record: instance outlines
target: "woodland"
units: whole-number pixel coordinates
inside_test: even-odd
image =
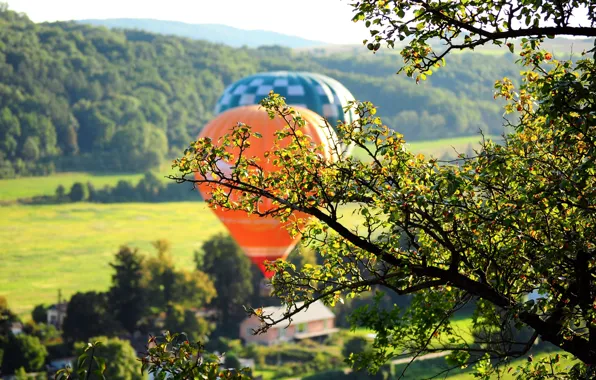
[[[136,30],[112,30],[70,22],[36,23],[4,6],[0,7],[0,178],[31,175],[45,175],[55,171],[144,172],[176,156],[213,116],[214,105],[226,86],[244,76],[264,71],[285,70],[312,71],[328,75],[340,81],[358,98],[375,102],[386,123],[412,141],[477,135],[479,131],[497,136],[503,132],[502,104],[493,100],[493,78],[519,76],[513,57],[501,54],[464,54],[453,57],[449,68],[430,77],[423,87],[406,78],[396,75],[396,55],[343,52],[323,54],[319,51],[296,52],[282,47],[234,48],[186,38],[158,35]]]

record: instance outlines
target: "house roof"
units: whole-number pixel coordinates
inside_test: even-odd
[[[53,304],[50,306],[49,306],[47,310],[57,310],[61,312],[65,312],[67,309],[68,304],[65,302],[63,303],[57,304]]]
[[[295,339],[304,339],[311,338],[319,336],[327,335],[338,332],[340,330],[337,328],[331,328],[323,330],[311,332],[297,333],[294,336]]]
[[[307,323],[313,321],[329,319],[335,318],[334,313],[320,301],[317,301],[312,304],[307,309],[300,312],[291,317],[293,324]],[[270,315],[275,320],[282,318],[287,309],[284,305],[280,307],[269,307],[263,308],[263,315]],[[287,325],[280,323],[272,328],[285,327]],[[296,307],[301,307],[305,302],[296,303]]]

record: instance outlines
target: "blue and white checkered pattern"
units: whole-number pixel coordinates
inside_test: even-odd
[[[343,109],[353,98],[352,94],[339,82],[326,76],[312,73],[280,71],[256,74],[242,79],[227,87],[216,104],[215,113],[218,114],[232,108],[241,106],[257,104],[272,91],[284,97],[288,105],[299,106],[309,109],[324,117],[333,125],[338,121],[349,123],[355,120],[356,116],[353,112],[344,113]]]

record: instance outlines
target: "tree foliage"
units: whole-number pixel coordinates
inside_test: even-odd
[[[17,316],[9,307],[8,302],[4,296],[0,296],[0,339],[8,335],[10,331],[12,323],[19,321]]]
[[[47,308],[44,304],[40,304],[35,306],[31,313],[32,320],[36,323],[47,323]]]
[[[198,270],[190,271],[180,269],[176,269],[170,251],[170,243],[165,240],[157,240],[153,244],[157,251],[157,256],[145,259],[145,272],[142,284],[148,292],[149,301],[151,306],[160,310],[165,310],[168,306],[175,305],[187,307],[200,307],[208,304],[215,295],[215,290],[212,280],[203,272]]]
[[[370,344],[369,340],[364,337],[358,337],[358,336],[350,339],[345,342],[342,350],[342,354],[345,359],[349,359],[352,355],[352,354],[356,355],[364,352],[370,348]]]
[[[93,354],[96,358],[102,358],[98,361],[90,359],[86,362],[81,362],[77,360],[73,368],[74,373],[78,373],[80,369],[91,373],[90,377],[79,377],[82,379],[91,379],[95,380],[99,379],[130,380],[142,380],[146,378],[141,372],[141,365],[137,358],[137,354],[128,341],[117,338],[97,337],[91,337],[88,342],[80,342],[76,343],[74,348],[75,356],[79,357],[85,353],[90,345],[94,347]],[[94,372],[99,369],[102,370],[103,378]]]
[[[137,250],[126,246],[121,247],[110,264],[114,270],[111,288],[105,293],[92,292],[78,293],[72,296],[68,304],[62,334],[66,343],[71,345],[77,342],[88,342],[93,336],[125,336],[136,332],[151,333],[165,329],[171,329],[184,332],[193,339],[204,339],[214,327],[197,314],[198,309],[208,304],[215,295],[213,283],[207,274],[197,270],[189,271],[175,268],[170,251],[170,243],[165,240],[158,240],[153,243],[158,252],[157,257],[146,257]],[[46,332],[42,327],[39,336]],[[32,326],[32,331],[36,332],[36,327]]]
[[[106,293],[100,293],[92,291],[83,293],[79,292],[74,294],[68,303],[66,314],[63,324],[63,337],[66,342],[72,345],[76,342],[87,342],[92,336],[105,335],[112,336],[120,331],[121,327],[109,311],[109,300]]]
[[[193,341],[204,341],[213,329],[213,323],[211,323],[202,317],[197,315],[196,309],[185,309],[184,307],[173,305],[167,307],[165,314],[166,316],[164,323],[164,328],[169,330],[178,331],[185,334]]]
[[[112,285],[108,293],[110,311],[125,330],[131,333],[135,331],[138,323],[148,310],[147,304],[147,295],[145,289],[142,285],[143,273],[143,258],[137,249],[132,249],[123,245],[115,256],[114,262],[109,265],[116,271],[112,276]]]
[[[170,334],[167,330],[163,335],[149,338],[146,352],[141,353],[140,363],[130,345],[125,341],[100,337],[93,342],[86,345],[80,344],[77,348],[78,356],[75,369],[69,367],[58,371],[55,378],[59,380],[95,379],[144,379],[147,372],[157,379],[188,380],[200,378],[205,379],[221,379],[238,380],[251,378],[248,369],[236,370],[219,370],[220,359],[215,356],[205,353],[200,343],[190,343],[184,334]],[[132,371],[133,367],[140,366],[140,370]]]
[[[524,37],[541,37],[561,35],[596,37],[596,7],[592,1],[586,0],[564,3],[555,1],[532,0],[522,3],[517,3],[501,0],[491,0],[452,2],[436,2],[428,0],[399,1],[395,0],[365,0],[352,3],[355,14],[352,21],[363,21],[370,30],[370,39],[364,41],[369,50],[376,51],[380,49],[382,41],[392,48],[400,41],[409,40],[400,52],[406,65],[405,70],[408,75],[417,74],[419,79],[431,74],[434,67],[439,67],[447,54],[453,50],[468,50],[489,43],[501,46],[509,39]],[[514,51],[514,42],[506,42],[509,49]]]
[[[249,373],[248,369],[220,370],[220,360],[217,356],[205,353],[202,344],[198,343],[191,343],[186,335],[182,334],[170,334],[167,330],[162,336],[151,338],[148,350],[141,359],[144,370],[158,378],[177,380],[188,380],[200,378],[209,379],[235,380],[250,379]]]
[[[589,365],[596,364],[596,333],[594,308],[596,251],[594,247],[594,181],[596,107],[592,97],[596,88],[594,60],[585,56],[576,63],[554,59],[553,54],[540,49],[540,37],[521,40],[522,83],[518,88],[507,78],[496,82],[497,95],[507,102],[505,110],[516,120],[502,145],[487,139],[473,156],[460,155],[457,161],[443,162],[408,152],[402,135],[389,129],[377,115],[377,109],[369,102],[356,102],[352,106],[361,118],[352,124],[340,126],[338,136],[330,145],[353,142],[369,154],[370,163],[337,154],[334,161],[322,161],[321,149],[300,131],[305,121],[275,93],[261,103],[273,117],[287,117],[287,128],[276,133],[277,140],[290,139],[293,143],[285,148],[274,147],[268,157],[280,170],[264,174],[258,159],[242,154],[252,139],[258,138],[247,125],[240,123],[218,141],[199,139],[174,164],[182,173],[177,180],[218,184],[209,203],[214,207],[245,211],[291,221],[290,232],[303,234],[322,254],[323,265],[309,266],[296,273],[294,265],[278,260],[269,267],[277,272],[272,281],[275,295],[287,305],[287,313],[277,321],[254,308],[252,312],[264,322],[260,332],[292,316],[319,298],[331,305],[378,286],[400,295],[413,295],[410,307],[383,309],[375,302],[362,308],[351,317],[354,323],[377,331],[372,351],[363,353],[355,363],[374,371],[391,358],[449,350],[448,362],[455,367],[477,363],[476,372],[485,379],[498,370],[492,366],[495,360],[508,360],[528,353],[538,336]],[[468,304],[473,305],[473,328],[484,332],[481,340],[470,342],[454,329],[451,317]],[[342,217],[348,205],[362,220],[355,228],[345,223]],[[315,218],[305,225],[292,217],[293,210],[307,213]],[[270,198],[277,207],[264,212],[257,207],[262,198]],[[431,20],[414,35],[422,39],[429,29],[442,27]],[[230,175],[222,172],[217,164],[223,160],[234,169]],[[580,364],[565,376],[574,377],[583,370]],[[517,331],[524,326],[534,331],[528,336]],[[239,193],[238,201],[230,202],[229,192]],[[198,174],[199,180],[184,177],[189,173]],[[370,6],[384,8],[383,0]],[[419,4],[416,0],[394,4]]]
[[[79,182],[75,182],[72,186],[68,195],[69,199],[73,202],[79,202],[87,200],[88,196],[88,191],[87,187],[83,184]]]
[[[219,313],[217,331],[227,337],[235,337],[238,333],[238,325],[247,316],[242,306],[249,304],[253,291],[251,263],[244,253],[229,235],[219,234],[204,242],[202,246],[202,262],[196,267],[203,271],[213,279],[216,295],[211,304],[216,307]]]
[[[47,351],[40,341],[38,337],[23,334],[15,335],[11,334],[4,343],[2,349],[4,353],[0,369],[5,374],[12,374],[18,369],[22,367],[29,372],[34,372],[42,369],[44,365],[47,355]]]

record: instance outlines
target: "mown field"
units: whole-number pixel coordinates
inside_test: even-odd
[[[0,201],[7,201],[44,195],[53,195],[59,185],[64,186],[67,192],[75,182],[87,183],[90,182],[97,188],[101,188],[107,185],[114,187],[119,180],[125,180],[136,184],[143,176],[143,174],[115,174],[105,175],[86,173],[56,173],[49,176],[41,177],[26,177],[11,179],[0,179]]]
[[[514,380],[518,378],[519,374],[515,373],[518,366],[524,366],[527,361],[527,356],[515,360],[507,364],[503,364],[504,371],[500,377],[494,376],[495,380],[497,377],[501,380]],[[472,380],[477,378],[473,376],[471,371],[467,368],[467,372],[450,376],[445,379],[447,380]],[[568,369],[577,363],[579,361],[569,358],[562,358],[558,364],[561,369]],[[565,354],[561,351],[557,351],[553,352],[544,352],[533,356],[534,363],[551,355],[553,356],[557,354]],[[421,377],[414,377],[406,376],[405,379],[416,379]],[[430,363],[421,362],[419,363],[428,365]]]
[[[427,156],[442,159],[445,157],[456,158],[459,153],[464,153],[471,149],[479,147],[482,138],[479,134],[478,136],[470,136],[436,140],[426,141],[422,141],[406,142],[406,148],[413,153],[421,153]],[[362,160],[367,161],[368,154],[362,149],[358,148],[353,151],[352,156],[356,157]],[[502,140],[502,138],[498,136],[487,136],[487,138],[491,138],[494,140]]]
[[[114,204],[93,204],[83,203],[45,206],[11,206],[1,207],[0,230],[0,295],[6,296],[11,308],[18,313],[26,312],[39,303],[55,303],[59,288],[65,297],[70,297],[75,291],[104,290],[109,286],[111,271],[109,264],[121,244],[138,247],[145,252],[153,254],[151,242],[160,239],[168,239],[172,244],[173,255],[180,266],[192,266],[193,253],[203,242],[214,234],[225,231],[223,226],[203,202],[174,203]]]

